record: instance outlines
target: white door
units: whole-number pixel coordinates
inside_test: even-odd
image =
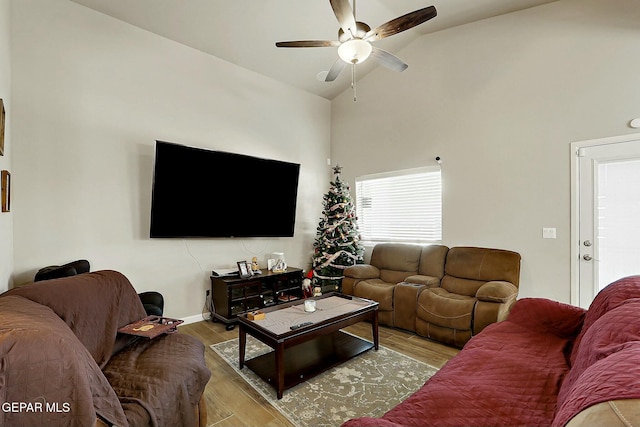
[[[577,157],[577,186],[573,190],[577,199],[577,228],[577,239],[573,240],[575,247],[572,252],[575,256],[577,279],[576,295],[572,295],[572,303],[587,308],[599,290],[619,278],[640,273],[640,135],[617,139],[578,144],[574,153]]]

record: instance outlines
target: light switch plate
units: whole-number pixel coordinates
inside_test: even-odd
[[[542,231],[542,235],[543,239],[555,239],[556,237],[556,228],[543,228]]]

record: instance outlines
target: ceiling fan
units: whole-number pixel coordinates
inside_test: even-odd
[[[286,48],[319,47],[337,47],[339,57],[328,71],[324,81],[331,82],[335,80],[347,64],[352,64],[352,86],[354,90],[354,102],[355,100],[355,65],[363,62],[371,56],[380,64],[394,71],[402,72],[409,66],[394,55],[371,44],[373,42],[399,33],[421,24],[435,17],[438,13],[433,5],[404,15],[389,21],[373,29],[365,23],[356,20],[356,0],[353,0],[353,9],[348,0],[330,0],[331,6],[340,26],[338,33],[338,40],[329,41],[323,40],[310,40],[277,42],[275,46]]]

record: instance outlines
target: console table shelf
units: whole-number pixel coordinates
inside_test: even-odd
[[[234,328],[238,315],[250,311],[267,307],[301,298],[302,294],[302,287],[303,271],[298,268],[289,267],[285,272],[268,272],[241,279],[237,276],[211,276],[211,292],[215,310],[212,314],[212,319],[226,324],[229,330]]]

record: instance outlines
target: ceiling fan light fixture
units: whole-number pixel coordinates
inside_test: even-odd
[[[367,41],[360,39],[352,39],[342,43],[338,48],[338,56],[345,62],[351,64],[358,64],[364,62],[370,55],[372,51],[372,45]]]

